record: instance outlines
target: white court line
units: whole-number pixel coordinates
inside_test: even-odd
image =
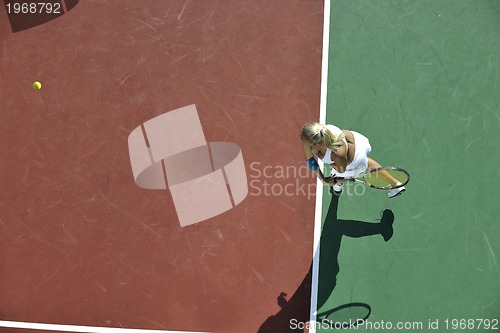
[[[321,233],[322,215],[323,183],[317,178],[317,183],[315,209],[314,232],[313,255],[312,280],[311,294],[310,317],[311,324],[309,329],[309,333],[316,333],[316,320],[318,292],[319,264],[320,251],[319,246]],[[321,92],[320,101],[320,112],[319,123],[326,124],[327,89],[328,73],[329,44],[330,18],[330,0],[325,0],[324,7],[323,43],[322,56]]]
[[[207,333],[205,332],[178,331],[156,330],[132,329],[122,328],[100,327],[83,326],[69,325],[51,324],[35,323],[24,322],[4,321],[0,321],[0,327],[4,327],[8,328],[40,330],[55,331],[69,332],[88,333]]]

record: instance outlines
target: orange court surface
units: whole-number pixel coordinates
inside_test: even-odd
[[[148,330],[238,333],[289,331],[283,318],[309,318],[313,245],[315,177],[305,169],[299,137],[302,124],[319,118],[324,4],[321,0],[300,1],[234,0],[61,1],[61,15],[13,14],[15,1],[6,0],[0,8],[0,321]],[[170,189],[143,189],[135,183],[127,141],[132,131],[151,119],[194,104],[207,142],[232,142],[240,148],[248,183],[248,192],[241,202],[234,201],[235,189],[229,190],[232,205],[225,212],[188,225],[181,225]],[[180,126],[172,140],[181,140],[174,145],[180,152],[194,133]],[[183,197],[195,213],[207,203]],[[36,330],[0,327],[0,332],[31,333]],[[42,82],[39,91],[31,88],[34,81]]]

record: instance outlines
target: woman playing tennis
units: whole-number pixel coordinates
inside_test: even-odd
[[[315,172],[319,179],[326,185],[333,186],[333,190],[336,195],[340,195],[343,184],[342,180],[334,179],[338,177],[344,178],[355,177],[366,171],[381,168],[380,164],[367,156],[371,152],[371,148],[368,138],[357,132],[353,131],[343,130],[333,125],[324,125],[314,122],[310,122],[305,124],[302,128],[301,135],[306,161],[310,169]],[[386,176],[389,182],[396,187],[389,190],[388,197],[393,198],[403,193],[406,189],[395,179],[388,174]],[[326,178],[320,169],[315,157],[332,167],[332,174]]]

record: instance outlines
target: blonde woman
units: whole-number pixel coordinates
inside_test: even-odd
[[[343,130],[333,125],[323,125],[315,122],[311,122],[306,124],[302,127],[301,136],[306,162],[310,169],[315,172],[319,179],[326,185],[333,187],[333,191],[336,195],[340,195],[343,184],[341,180],[334,180],[333,177],[354,177],[365,171],[382,167],[379,163],[367,156],[371,152],[371,148],[368,138],[357,132],[353,131]],[[329,177],[325,177],[318,165],[316,158],[320,159],[324,163],[329,164],[332,168],[332,173]],[[392,189],[388,192],[388,197],[392,198],[401,194],[405,191],[405,186]],[[394,185],[397,185],[397,180],[393,179]]]

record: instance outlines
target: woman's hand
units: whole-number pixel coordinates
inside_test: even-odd
[[[324,185],[327,186],[333,186],[336,182],[336,180],[332,177],[327,177],[323,176],[321,179]]]
[[[324,177],[323,181],[324,185],[329,186],[333,186],[336,182],[336,180],[332,177],[328,176],[330,177]]]
[[[336,184],[342,184],[342,180],[340,179],[338,179],[333,176],[328,176],[330,177],[325,177],[323,181],[325,185],[330,186],[332,186]]]

